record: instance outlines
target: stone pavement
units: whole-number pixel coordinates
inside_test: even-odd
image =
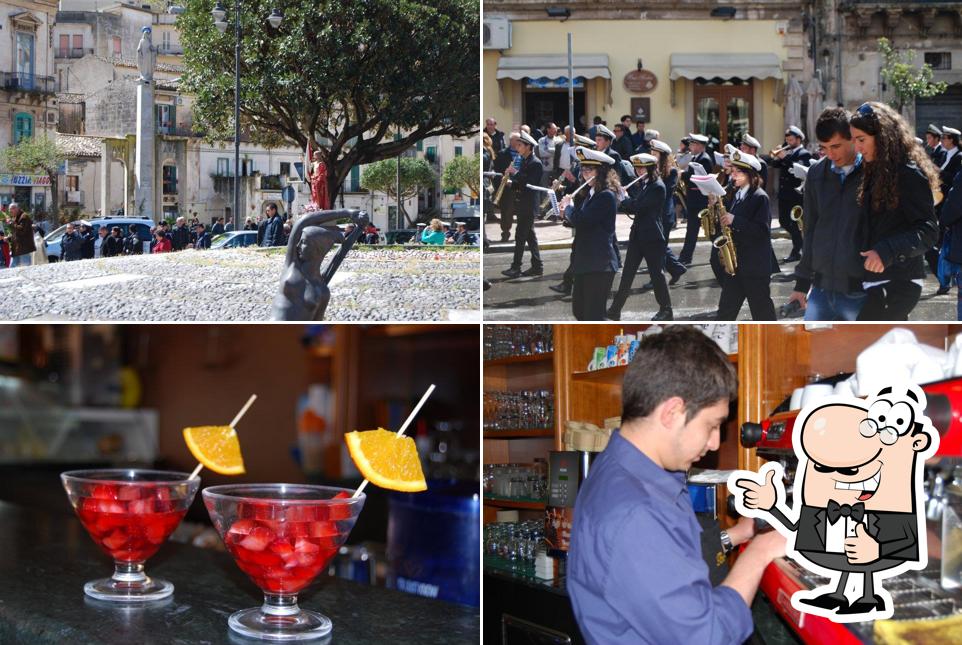
[[[570,248],[544,251],[545,275],[538,278],[522,278],[510,280],[501,275],[501,271],[509,267],[511,259],[510,253],[485,253],[484,258],[484,275],[492,284],[492,288],[483,293],[484,320],[538,321],[543,320],[573,320],[570,297],[563,297],[549,289],[550,285],[558,284],[568,263]],[[708,262],[710,246],[706,240],[698,243],[692,268],[670,290],[675,320],[701,321],[714,319],[720,292]],[[920,301],[910,316],[913,321],[947,321],[956,319],[956,289],[946,295],[936,296],[937,280],[931,275],[926,279]],[[635,278],[632,291],[622,312],[622,321],[648,321],[658,309],[653,292],[640,293],[641,287],[647,280],[647,274],[640,273]],[[777,309],[786,302],[794,286],[792,271],[795,264],[783,265],[781,275],[773,276],[771,294]],[[774,245],[776,255],[780,260],[790,252],[790,241],[776,238]],[[742,309],[738,320],[751,320],[747,304]],[[680,251],[681,242],[676,243],[674,234],[671,245],[676,254]],[[615,278],[613,290],[617,288],[621,275],[620,271]],[[792,317],[799,319],[804,315],[798,312]],[[523,269],[529,266],[527,253]]]
[[[283,249],[225,249],[97,259],[0,270],[0,320],[143,321],[268,321],[283,266]],[[332,298],[326,314],[329,321],[480,321],[480,253],[475,249],[447,249],[435,250],[361,246],[350,251],[331,283]]]

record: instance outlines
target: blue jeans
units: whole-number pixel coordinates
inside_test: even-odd
[[[32,254],[24,254],[17,256],[12,256],[10,266],[11,268],[19,266],[30,266],[32,263]]]
[[[855,321],[861,310],[866,298],[866,293],[862,292],[852,293],[844,293],[824,290],[817,287],[812,287],[808,300],[804,318],[807,321]]]

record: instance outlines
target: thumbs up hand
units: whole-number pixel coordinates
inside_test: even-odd
[[[775,471],[771,469],[767,471],[765,482],[760,484],[749,478],[743,478],[736,481],[736,486],[744,490],[744,495],[743,502],[745,507],[751,509],[755,509],[767,511],[774,507],[777,501],[777,491],[774,482]]]
[[[844,545],[846,555],[850,564],[865,564],[873,562],[879,558],[879,543],[873,537],[868,534],[864,524],[858,523],[855,530],[856,535],[846,539]]]

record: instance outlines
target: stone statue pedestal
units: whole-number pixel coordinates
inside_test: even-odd
[[[137,82],[137,110],[134,176],[135,184],[133,210],[125,216],[141,216],[154,219],[154,214],[155,122],[154,90],[152,81],[140,78]]]

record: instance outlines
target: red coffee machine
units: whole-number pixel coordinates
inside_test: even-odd
[[[791,605],[791,596],[798,590],[809,589],[826,584],[826,579],[815,575],[786,558],[780,558],[771,564],[764,573],[760,588],[778,612],[805,643],[832,643],[856,645],[872,641],[873,622],[841,624],[820,616],[800,612]],[[894,603],[893,620],[912,620],[938,618],[962,611],[962,594],[957,590],[946,590],[941,587],[939,560],[942,553],[929,549],[929,566],[924,571],[912,571],[887,580],[884,585],[891,595]],[[779,461],[784,468],[787,505],[792,506],[792,484],[798,463],[793,447],[792,435],[798,411],[776,413],[759,423],[745,423],[741,428],[741,442],[746,447],[755,447],[758,455],[768,461]],[[962,457],[962,378],[954,378],[921,386],[927,396],[926,414],[940,434],[940,445],[935,457],[949,458],[938,461],[957,464],[956,458]],[[946,473],[945,465],[926,467],[926,495],[931,498],[941,492],[933,483],[939,478],[933,472]],[[938,535],[939,519],[927,521],[928,532]]]

